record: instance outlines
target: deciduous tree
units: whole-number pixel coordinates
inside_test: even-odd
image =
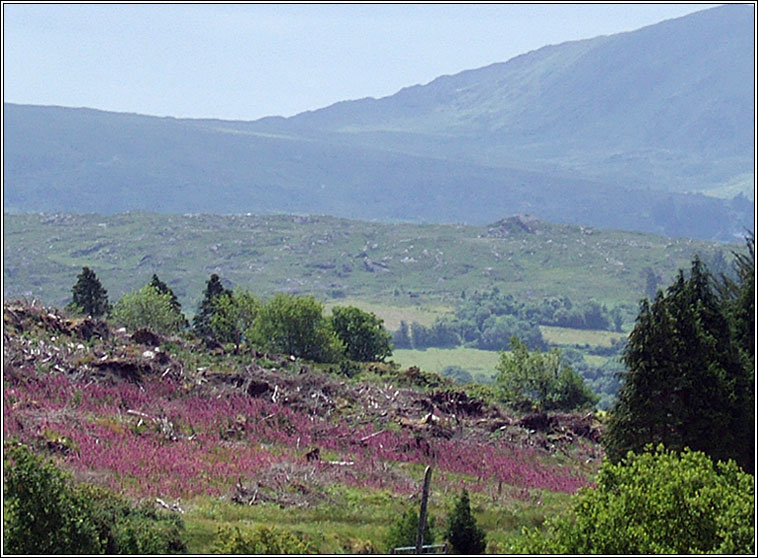
[[[210,318],[210,328],[214,336],[220,343],[235,343],[235,353],[238,353],[242,341],[247,338],[249,332],[253,326],[261,307],[261,303],[248,291],[239,289],[230,293],[225,292],[213,298],[213,313]]]
[[[384,329],[382,320],[378,318],[372,313],[365,312],[354,306],[344,307],[337,306],[332,309],[331,324],[336,334],[345,345],[347,357],[355,361],[364,362],[382,361],[393,353],[390,341],[391,335]]]
[[[560,351],[556,349],[546,352],[536,351],[530,352],[525,344],[514,336],[511,340],[511,353],[501,352],[500,361],[496,368],[498,372],[496,383],[505,402],[520,407],[535,407],[540,410],[569,410],[595,406],[599,398],[584,383],[582,379],[567,365],[561,361]]]
[[[126,294],[116,303],[113,312],[113,318],[122,325],[132,330],[141,328],[145,328],[157,333],[170,334],[180,331],[185,326],[185,319],[173,303],[169,294],[161,292],[150,284],[137,290]]]
[[[183,317],[185,322],[185,328],[189,325],[181,310],[181,304],[172,289],[165,283],[158,278],[157,274],[153,274],[149,285],[157,289],[160,293],[169,295],[171,300],[171,304],[175,311]]]
[[[328,321],[323,315],[323,305],[311,296],[300,296],[278,293],[262,307],[250,333],[253,342],[271,351],[284,353],[320,362],[337,362],[344,354],[344,346],[332,329]]]
[[[755,554],[754,509],[754,477],[741,471],[734,461],[714,463],[705,453],[686,450],[682,453],[667,451],[660,445],[638,455],[631,452],[617,464],[605,460],[597,477],[596,488],[583,488],[575,495],[568,511],[548,521],[545,530],[524,530],[522,538],[507,549],[509,553],[544,554],[604,555],[659,554]]]

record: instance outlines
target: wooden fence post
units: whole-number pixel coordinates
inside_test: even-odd
[[[424,534],[426,523],[426,517],[427,503],[429,491],[429,486],[431,478],[431,466],[427,466],[425,472],[419,516],[419,524],[416,543],[416,554],[418,555],[422,554]]]

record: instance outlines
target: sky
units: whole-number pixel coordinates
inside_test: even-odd
[[[437,77],[500,62],[543,46],[627,31],[708,8],[716,4],[653,3],[571,4],[567,3],[491,4],[22,4],[3,3],[3,94],[5,102],[83,107],[160,116],[253,120],[267,116],[288,116],[351,99],[390,96],[406,86],[428,83]]]

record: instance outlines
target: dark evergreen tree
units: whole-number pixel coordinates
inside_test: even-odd
[[[754,236],[751,232],[746,239],[746,253],[734,252],[734,273],[735,279],[726,273],[720,273],[716,281],[716,288],[723,305],[724,312],[729,320],[745,366],[752,370],[754,369],[755,299],[755,255]]]
[[[211,326],[211,320],[216,310],[214,302],[217,297],[223,294],[232,295],[231,291],[223,286],[218,275],[213,273],[207,282],[205,291],[197,313],[193,319],[193,328],[197,335],[205,339],[213,339],[214,335]]]
[[[706,452],[715,460],[735,459],[745,470],[753,470],[754,426],[746,410],[752,407],[752,383],[741,363],[731,330],[704,265],[696,257],[688,279],[681,270],[676,281],[665,293],[659,290],[652,305],[644,299],[624,355],[626,368],[616,404],[611,411],[604,441],[608,457],[615,463],[620,461],[628,451],[641,452],[648,443],[662,443],[669,449],[680,451],[686,447]]]
[[[168,294],[171,298],[171,305],[177,312],[181,313],[181,305],[178,300],[175,294],[169,286],[158,278],[157,274],[153,274],[149,285],[153,287],[160,293],[164,294]]]
[[[660,278],[651,268],[647,268],[645,294],[648,299],[652,300],[655,298],[660,282]]]
[[[105,315],[110,311],[110,305],[108,301],[107,290],[103,288],[99,280],[94,272],[85,266],[77,277],[77,281],[72,289],[73,299],[69,306],[70,310],[79,313],[87,314],[95,318]]]
[[[486,548],[486,536],[483,530],[477,525],[476,521],[471,512],[469,494],[464,488],[461,494],[456,502],[453,510],[449,517],[445,536],[452,547],[452,553],[466,555],[484,553]]]
[[[407,322],[401,320],[399,329],[393,334],[393,344],[395,348],[400,349],[411,349],[412,347],[409,328]]]

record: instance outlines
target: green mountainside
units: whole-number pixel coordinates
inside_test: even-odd
[[[647,186],[669,191],[700,191],[709,183],[723,182],[736,176],[735,168],[752,169],[754,135],[752,126],[754,93],[753,10],[747,6],[728,6],[692,14],[630,32],[549,46],[488,67],[439,78],[427,84],[407,88],[388,98],[347,102],[287,119],[289,126],[354,133],[383,132],[371,135],[369,141],[403,146],[408,138],[395,132],[435,138],[466,137],[466,142],[428,146],[427,155],[452,147],[450,154],[494,166],[553,165],[558,169],[617,184]],[[284,126],[271,119],[272,129]]]
[[[86,212],[108,214],[139,210],[166,213],[301,213],[334,215],[353,219],[485,225],[509,214],[528,213],[547,221],[734,242],[753,226],[754,113],[752,7],[735,5],[704,11],[625,34],[548,46],[504,62],[409,87],[388,98],[348,101],[287,119],[267,118],[254,122],[162,118],[70,108],[4,104],[4,212]]]
[[[526,216],[507,217],[488,226],[393,224],[354,221],[325,216],[171,215],[138,212],[114,215],[33,214],[4,216],[4,299],[25,296],[63,307],[71,298],[71,288],[84,265],[96,271],[113,302],[126,292],[145,285],[155,272],[174,290],[186,312],[194,313],[209,275],[216,272],[228,286],[242,286],[263,297],[280,291],[312,294],[325,301],[355,299],[379,303],[379,307],[454,306],[464,292],[497,288],[526,302],[549,296],[567,296],[577,304],[593,299],[608,305],[635,304],[645,295],[651,276],[663,286],[698,253],[716,271],[726,270],[732,246],[686,239],[671,239],[654,235],[548,223]]]

